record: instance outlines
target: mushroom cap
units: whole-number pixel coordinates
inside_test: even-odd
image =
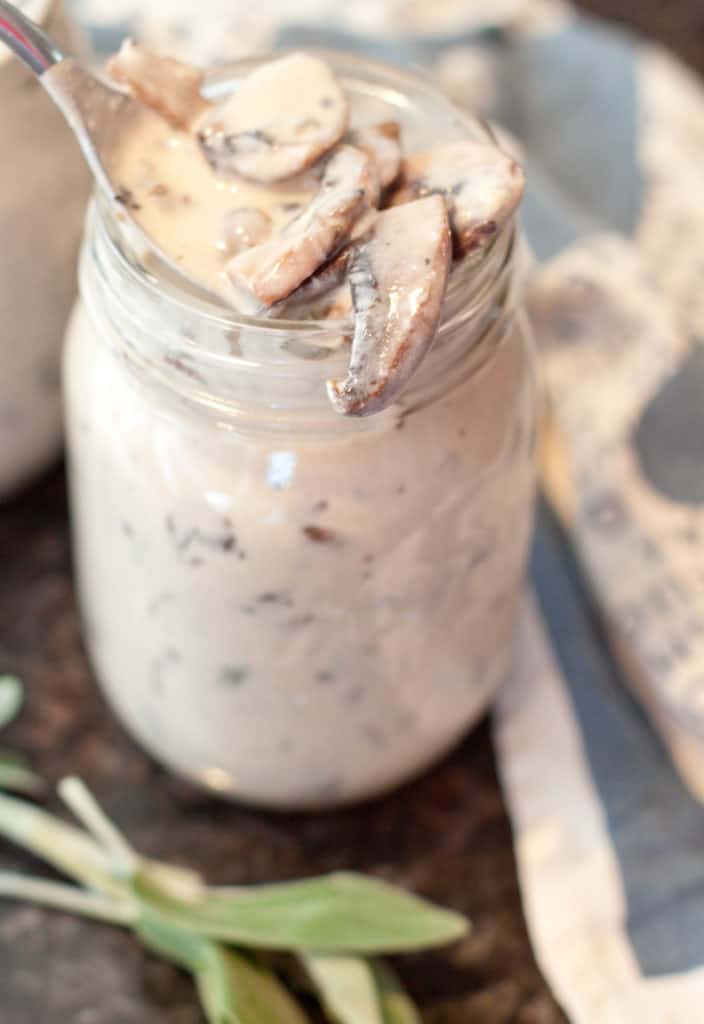
[[[267,183],[285,179],[307,168],[340,141],[347,128],[349,114],[346,96],[329,67],[321,59],[302,53],[295,53],[261,66],[245,78],[239,88],[228,99],[207,111],[194,126],[205,155],[216,171]]]
[[[379,212],[371,235],[353,248],[348,273],[355,316],[355,326],[348,372],[344,381],[328,380],[328,394],[334,409],[344,415],[366,416],[380,411],[391,403],[406,385],[431,347],[440,320],[451,260],[451,242],[446,204],[441,196],[431,196]]]
[[[399,175],[402,161],[401,128],[397,121],[385,121],[364,126],[348,133],[347,140],[353,145],[362,149],[370,155],[377,165],[381,187],[385,189],[395,182]]]
[[[487,244],[513,214],[521,201],[525,184],[523,170],[518,162],[495,146],[469,141],[454,141],[408,157],[402,162],[401,183],[389,200],[393,206],[433,194],[443,195],[447,203],[456,255],[462,256]]]
[[[376,168],[367,154],[350,146],[342,145],[337,148],[327,162],[318,192],[309,205],[280,232],[263,243],[240,253],[227,265],[228,276],[236,287],[248,289],[266,308],[286,298],[303,282],[336,253],[348,238],[357,218],[378,201],[379,189]]]

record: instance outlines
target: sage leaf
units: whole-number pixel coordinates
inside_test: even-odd
[[[21,708],[23,699],[22,688],[21,683],[15,677],[5,675],[0,677],[0,729],[4,728],[8,724],[15,719]]]
[[[196,979],[202,1003],[211,1020],[221,1024],[230,1024],[230,1020],[222,1011],[233,1008],[232,1024],[308,1024],[308,1018],[294,999],[273,973],[254,965],[241,955],[211,943],[212,954],[197,972]]]
[[[75,886],[58,883],[17,873],[0,871],[0,898],[28,901],[34,904],[65,911],[85,917],[118,925],[132,925],[136,919],[138,909],[127,897],[121,900]]]
[[[59,782],[58,791],[64,802],[71,810],[89,834],[108,857],[112,867],[113,874],[118,877],[131,877],[139,866],[141,859],[110,819],[109,819],[92,794],[81,780],[75,777],[68,777]]]
[[[43,780],[30,769],[23,758],[12,753],[0,751],[0,790],[7,790],[28,795],[36,795],[41,793],[44,788]]]
[[[371,965],[376,984],[382,1011],[383,1024],[422,1024],[420,1014],[409,996],[403,988],[395,972],[386,963],[376,960]]]
[[[48,814],[29,802],[0,793],[0,835],[19,846],[41,858],[61,872],[94,890],[119,897],[124,895],[122,888],[114,879],[109,858],[96,843],[83,832]]]
[[[135,928],[145,945],[153,951],[191,972],[196,982],[201,1003],[209,1024],[309,1024],[308,1019],[301,1009],[274,974],[254,964],[232,950],[226,949],[210,939],[167,925],[156,916],[146,913]]]
[[[43,780],[30,769],[26,761],[20,755],[0,750],[0,789],[31,795],[40,794],[44,787]],[[6,675],[0,677],[0,730],[15,719],[21,708],[23,700],[22,684],[16,678]]]
[[[302,958],[305,967],[313,982],[321,1003],[328,1017],[338,1024],[385,1024],[375,977],[370,964],[363,958],[342,955],[334,956],[316,955],[312,954]]]
[[[461,915],[443,909],[384,882],[351,873],[339,873],[303,881],[251,887],[246,889],[207,889],[203,896],[186,903],[161,892],[141,873],[133,881],[134,895],[172,924],[232,944],[276,951],[364,954],[403,952],[444,945],[467,933],[468,923]]]

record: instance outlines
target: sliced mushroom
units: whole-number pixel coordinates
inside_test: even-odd
[[[229,258],[241,252],[262,243],[270,236],[272,229],[272,219],[265,211],[254,207],[240,207],[227,212],[222,227],[222,239],[219,246]]]
[[[369,209],[358,218],[353,225],[345,245],[332,259],[325,263],[313,274],[309,277],[281,304],[284,309],[284,314],[297,318],[301,317],[297,307],[304,306],[317,309],[317,302],[328,293],[339,288],[345,279],[353,247],[353,242],[371,231],[378,214],[377,209]]]
[[[234,257],[227,267],[228,276],[234,285],[248,289],[263,305],[268,307],[287,297],[307,278],[336,253],[348,237],[357,218],[371,205],[378,201],[378,179],[375,167],[366,153],[349,146],[340,146],[328,160],[323,173],[319,191],[309,205],[280,232],[265,242]]]
[[[269,63],[252,72],[232,96],[205,114],[194,127],[208,161],[218,173],[234,174],[266,183],[288,178],[310,166],[342,138],[348,124],[348,103],[343,91],[326,64],[315,56],[297,53]]]
[[[317,319],[340,320],[347,320],[352,316],[353,310],[352,296],[349,283],[345,281],[325,297],[325,302],[312,309],[313,316]]]
[[[317,302],[342,284],[346,275],[351,251],[350,247],[346,247],[332,259],[319,268],[319,270],[309,277],[297,288],[282,303],[278,303],[275,312],[279,315],[291,316],[295,318],[304,318],[299,307],[306,307]]]
[[[344,279],[342,282],[322,296],[307,303],[296,304],[286,308],[285,316],[289,319],[308,320],[351,320],[353,310],[351,293],[348,281]]]
[[[348,373],[344,382],[328,381],[328,395],[336,412],[346,415],[365,416],[379,411],[389,405],[404,387],[430,348],[439,323],[451,260],[451,243],[447,209],[442,196],[432,196],[383,211],[378,216],[372,236],[355,246],[350,260],[348,276],[355,314],[355,327]]]
[[[159,114],[177,128],[187,128],[191,122],[210,106],[201,94],[203,75],[197,68],[167,57],[160,56],[128,39],[123,44],[119,52],[108,62],[107,73],[115,82],[126,86],[136,98]]]
[[[400,171],[402,158],[401,139],[401,128],[398,122],[389,121],[369,125],[350,132],[347,137],[351,144],[367,152],[376,163],[382,188],[388,188],[397,178]]]
[[[391,198],[391,204],[396,205],[433,194],[444,195],[448,207],[456,255],[462,256],[487,244],[514,212],[521,200],[524,187],[524,174],[522,168],[514,159],[495,147],[467,141],[459,141],[437,146],[430,150],[412,156],[403,161],[401,185]]]

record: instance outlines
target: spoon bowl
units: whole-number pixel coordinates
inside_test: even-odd
[[[0,40],[32,71],[63,114],[79,143],[84,156],[101,192],[110,203],[119,207],[117,212],[123,231],[134,249],[153,253],[193,289],[222,305],[222,301],[186,276],[181,269],[144,231],[132,215],[128,196],[118,176],[117,166],[121,146],[129,134],[145,131],[150,121],[161,120],[157,114],[126,93],[102,80],[73,57],[64,53],[55,41],[8,0],[0,0]]]

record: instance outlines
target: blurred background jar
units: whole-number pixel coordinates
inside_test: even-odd
[[[0,273],[0,500],[8,497],[49,465],[61,448],[60,360],[62,337],[76,289],[76,261],[89,178],[74,138],[36,78],[0,46]],[[19,0],[19,6],[66,45],[71,32],[62,4],[49,0]]]

